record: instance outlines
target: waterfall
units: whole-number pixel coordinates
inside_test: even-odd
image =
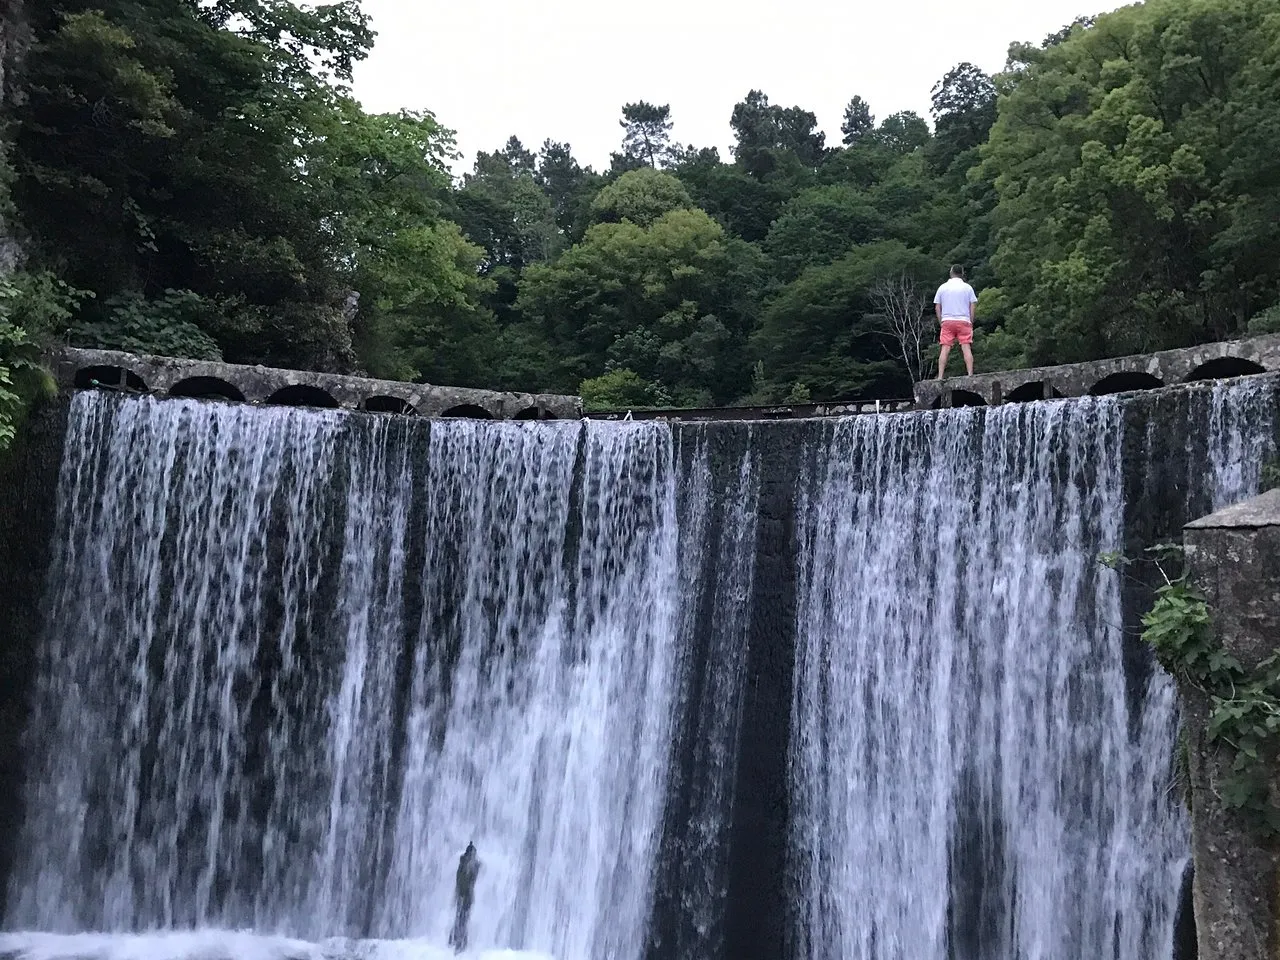
[[[423,635],[429,638],[414,662],[405,776],[381,930],[393,935],[424,934],[442,943],[453,920],[453,862],[441,854],[474,841],[486,855],[477,886],[474,931],[477,942],[535,948],[563,957],[636,956],[643,944],[654,842],[658,832],[669,747],[676,622],[676,548],[670,432],[647,424],[585,432],[580,512],[569,542],[570,490],[580,427],[510,430],[461,424],[448,427],[430,444],[432,502],[425,524]],[[437,640],[457,644],[456,661],[446,675]]]
[[[184,402],[129,401],[82,394],[74,399],[61,479],[55,555],[49,577],[49,617],[31,729],[37,767],[28,775],[27,810],[10,923],[52,930],[113,930],[200,925],[253,926],[274,920],[283,926],[308,907],[306,889],[326,816],[333,768],[311,748],[322,704],[307,694],[321,670],[299,658],[321,594],[320,552],[331,519],[326,491],[334,467],[338,418]]]
[[[801,573],[792,746],[793,848],[799,954],[812,958],[945,960],[1090,957],[1170,958],[1180,879],[1188,857],[1186,819],[1171,774],[1177,711],[1172,683],[1158,670],[1131,675],[1133,637],[1125,637],[1120,575],[1097,562],[1101,552],[1126,550],[1125,399],[1102,398],[838,422],[827,429],[800,514]],[[1177,393],[1188,431],[1186,494],[1208,508],[1234,501],[1254,490],[1272,430],[1274,383],[1258,380]]]
[[[1275,432],[1267,428],[1277,420],[1276,390],[1270,377],[1251,377],[1240,381],[1215,381],[1210,388],[1210,406],[1206,428],[1202,433],[1207,448],[1203,460],[1209,467],[1207,485],[1192,482],[1192,487],[1205,486],[1209,512],[1231,505],[1256,492],[1260,486],[1263,466],[1274,458],[1276,449]],[[1187,462],[1197,463],[1194,453]]]
[[[473,841],[481,862],[468,931],[472,955],[517,951],[564,960],[828,960],[1066,960],[1080,956],[1168,960],[1188,847],[1186,819],[1172,769],[1177,720],[1172,687],[1131,632],[1142,599],[1097,557],[1176,536],[1182,522],[1253,492],[1275,447],[1277,378],[1259,377],[1148,394],[796,423],[480,423],[76,393],[68,414],[29,725],[23,808],[4,921],[0,953],[18,958],[393,960],[447,956],[459,855]],[[785,950],[751,939],[764,928],[789,932]]]
[[[299,937],[366,934],[446,940],[458,854],[473,839],[482,858],[471,932],[473,944],[547,950],[563,957],[634,956],[642,949],[664,801],[676,677],[677,589],[674,458],[670,430],[654,426],[427,423],[186,401],[123,400],[85,392],[74,398],[69,424],[33,747],[48,744],[30,778],[23,847],[7,925],[57,931],[242,927]]]

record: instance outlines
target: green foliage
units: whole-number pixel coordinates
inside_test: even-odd
[[[934,88],[932,94],[932,109],[936,126],[930,159],[935,169],[945,172],[961,157],[985,143],[997,116],[996,88],[991,78],[973,64],[963,63],[948,72]]]
[[[136,294],[120,294],[103,303],[98,317],[92,320],[83,314],[69,325],[67,338],[77,346],[125,351],[137,354],[184,357],[206,360],[221,360],[218,344],[201,327],[210,325],[209,314],[221,315],[221,307],[190,291],[167,291],[164,296],[154,300],[147,300]]]
[[[1280,656],[1272,656],[1248,671],[1221,646],[1214,633],[1212,618],[1206,599],[1189,583],[1186,572],[1170,577],[1165,568],[1179,548],[1166,546],[1152,549],[1164,582],[1156,591],[1156,602],[1143,619],[1143,639],[1153,648],[1160,663],[1183,684],[1203,693],[1209,701],[1207,742],[1223,751],[1231,766],[1221,784],[1220,800],[1228,808],[1242,811],[1253,817],[1260,831],[1268,837],[1280,836],[1280,808],[1270,798],[1270,779],[1280,738]]]
[[[764,240],[792,192],[789,184],[755,178],[738,166],[722,163],[714,148],[683,159],[675,171],[698,207],[709,213],[730,233],[753,244]]]
[[[1249,334],[1256,335],[1280,333],[1280,304],[1277,304],[1255,315],[1250,321],[1246,329]]]
[[[510,267],[518,271],[529,264],[547,259],[559,244],[554,205],[537,181],[534,157],[523,146],[517,138],[512,137],[503,150],[492,154],[478,153],[473,173],[464,176],[462,188],[454,195],[458,221],[468,239],[484,248],[488,254],[486,268]]]
[[[591,214],[596,223],[617,223],[625,221],[644,227],[650,226],[667,213],[676,210],[694,208],[693,202],[681,181],[675,176],[646,167],[623,173],[617,180],[600,190],[591,204]]]
[[[600,376],[582,381],[578,390],[587,411],[635,409],[658,406],[671,402],[659,384],[648,382],[630,369],[616,368]]]
[[[624,105],[620,125],[624,131],[622,155],[614,154],[615,167],[628,170],[644,164],[651,168],[668,165],[673,155],[670,133],[672,126],[669,105],[658,106],[644,101]]]
[[[47,276],[21,273],[0,279],[0,452],[8,446],[29,403],[38,395],[51,389],[51,379],[40,363],[40,349],[46,332],[67,315],[66,306],[76,296],[57,281]]]
[[[829,263],[840,258],[850,247],[879,240],[885,233],[884,219],[864,192],[847,183],[811,188],[800,193],[788,204],[773,223],[765,240],[764,248],[775,263],[777,277],[787,281],[794,280],[805,268]]]
[[[845,108],[841,129],[844,146],[852,146],[861,140],[875,128],[875,119],[866,101],[861,96],[854,96]]]
[[[802,382],[798,381],[792,385],[791,390],[785,398],[784,402],[790,404],[807,404],[811,402],[811,395],[807,386]]]
[[[557,383],[573,385],[606,368],[630,369],[649,383],[664,383],[677,403],[729,402],[745,390],[748,373],[742,359],[762,263],[757,250],[725,236],[724,230],[701,210],[673,209],[646,226],[629,219],[591,226],[583,240],[552,263],[534,265],[525,272],[517,306],[524,317],[544,330],[560,362]]]
[[[999,79],[999,117],[982,152],[985,174],[996,186],[994,267],[1010,307],[1004,326],[1025,344],[1028,362],[1063,362],[1178,346],[1236,335],[1255,310],[1274,302],[1280,281],[1280,164],[1274,145],[1280,130],[1280,77],[1271,67],[1280,48],[1280,11],[1271,0],[1154,0],[1100,16],[1091,26],[1074,28],[1045,47],[1014,46],[1010,71]]]
[[[825,156],[825,134],[818,130],[816,115],[797,106],[786,108],[770,103],[768,98],[761,90],[751,90],[745,99],[733,108],[730,123],[737,141],[734,151],[735,157],[749,169],[762,173],[769,164],[768,154],[774,151],[786,152],[792,155],[805,167],[816,167]]]
[[[568,144],[546,140],[539,154],[536,180],[551,202],[556,223],[563,237],[573,242],[579,240],[586,227],[590,202],[600,187],[601,178],[591,170],[582,168],[574,158]]]
[[[225,310],[201,312],[200,327],[229,359],[340,368],[352,363],[351,332],[340,316],[351,250],[341,214],[361,206],[330,174],[334,130],[359,114],[330,81],[349,79],[351,64],[364,55],[371,37],[354,3],[342,3],[307,11],[287,2],[142,5],[113,0],[83,10],[75,0],[60,0],[31,10],[35,41],[26,62],[27,99],[16,111],[14,194],[34,264],[95,295],[98,301],[156,301],[161,314],[173,313],[166,290],[188,291]],[[205,339],[178,338],[207,351]]]
[[[930,132],[927,122],[915,112],[906,111],[894,114],[886,118],[872,135],[875,143],[895,153],[905,154],[926,146],[930,140]]]
[[[4,314],[0,312],[0,451],[6,448],[13,439],[17,422],[25,405],[26,400],[21,391],[19,382],[24,371],[35,368],[38,354],[34,344],[24,328],[12,323]],[[5,294],[4,288],[0,288],[0,297]]]
[[[49,272],[32,272],[24,270],[13,274],[0,283],[0,297],[3,301],[5,315],[10,322],[24,329],[33,341],[41,345],[65,340],[71,324],[83,304],[93,299],[92,292],[75,289]]]
[[[15,229],[30,260],[8,305],[7,352],[62,342],[500,388],[575,390],[584,381],[631,402],[697,404],[908,396],[922,351],[896,349],[870,289],[894,276],[924,290],[943,280],[947,262],[965,262],[980,293],[978,369],[1084,359],[1280,329],[1280,49],[1280,12],[1272,0],[1154,0],[1074,23],[1039,43],[1014,43],[1006,72],[992,79],[967,62],[948,70],[931,92],[934,127],[910,111],[877,120],[865,99],[850,98],[834,149],[809,109],[780,106],[756,89],[732,107],[733,157],[673,142],[670,106],[639,100],[621,107],[622,148],[606,172],[579,165],[568,144],[548,140],[535,152],[513,137],[454,181],[455,137],[430,112],[366,113],[347,88],[374,38],[356,0],[304,7],[288,0],[55,0],[27,7],[33,38],[17,107],[0,121],[0,224]]]
[[[900,276],[933,277],[942,269],[938,263],[897,241],[884,241],[855,247],[829,264],[809,268],[770,299],[752,342],[757,356],[764,361],[771,390],[778,393],[801,381],[818,400],[846,399],[863,395],[886,396],[910,390],[902,365],[895,359],[897,348],[886,337],[872,292],[877,280]]]
[[[1280,458],[1273,458],[1262,465],[1260,477],[1260,481],[1261,491],[1266,492],[1275,489],[1280,489]]]
[[[493,314],[482,303],[495,284],[479,272],[486,252],[465,240],[455,224],[443,222],[415,228],[405,227],[381,243],[366,265],[363,287],[369,300],[363,311],[366,325],[361,351],[372,374],[385,378],[444,383],[493,383],[497,361],[498,329]]]

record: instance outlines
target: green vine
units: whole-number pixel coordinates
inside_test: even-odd
[[[1207,599],[1190,583],[1184,561],[1180,575],[1170,575],[1170,566],[1184,558],[1181,545],[1164,544],[1148,549],[1146,560],[1154,565],[1163,582],[1157,589],[1154,605],[1143,617],[1143,639],[1150,645],[1162,666],[1183,684],[1204,693],[1210,705],[1206,735],[1209,744],[1225,751],[1231,770],[1219,785],[1219,799],[1226,808],[1243,811],[1255,819],[1260,831],[1269,838],[1280,837],[1280,807],[1272,801],[1270,785],[1274,759],[1280,739],[1280,655],[1270,657],[1248,671],[1217,640]],[[1102,558],[1105,564],[1119,569],[1130,562],[1113,554]]]
[[[1263,492],[1270,491],[1270,490],[1280,488],[1280,458],[1273,458],[1263,464],[1261,471],[1261,488]]]

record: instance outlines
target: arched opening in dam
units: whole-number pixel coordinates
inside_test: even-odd
[[[148,388],[146,383],[138,374],[124,367],[104,365],[83,367],[75,371],[74,386],[78,389],[91,389],[100,388],[124,390],[135,392],[146,392]]]
[[[1089,388],[1089,395],[1094,396],[1103,396],[1138,391],[1157,389],[1164,385],[1162,379],[1144,371],[1120,371],[1102,378]]]
[[[206,376],[198,376],[183,379],[174,384],[167,392],[170,397],[202,398],[207,399],[221,399],[242,403],[245,399],[243,392],[233,384],[221,378]]]
[[[1044,381],[1033,381],[1019,386],[1010,391],[1004,398],[1006,403],[1016,403],[1031,402],[1058,398],[1060,396],[1051,384]]]
[[[1227,356],[1210,360],[1194,368],[1187,376],[1187,383],[1205,380],[1222,379],[1262,374],[1268,371],[1260,364],[1246,358]]]
[[[337,399],[325,389],[309,384],[292,384],[276,390],[264,401],[265,405],[322,408],[334,409],[339,406]]]
[[[388,413],[412,416],[417,414],[417,409],[408,401],[394,396],[379,395],[369,397],[361,403],[360,408],[367,412]]]

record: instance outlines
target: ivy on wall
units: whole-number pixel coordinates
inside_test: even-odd
[[[1244,812],[1254,822],[1260,834],[1269,839],[1280,838],[1280,807],[1270,797],[1274,760],[1280,745],[1280,655],[1274,655],[1248,670],[1222,646],[1214,630],[1212,612],[1205,596],[1190,582],[1182,545],[1162,544],[1148,549],[1140,562],[1153,564],[1161,579],[1153,606],[1143,617],[1143,640],[1151,646],[1160,664],[1183,685],[1203,693],[1210,705],[1206,734],[1208,746],[1223,751],[1230,766],[1216,793],[1224,809]],[[1121,570],[1136,562],[1113,553],[1100,558],[1105,565]],[[1174,575],[1171,571],[1179,566],[1182,572]]]

